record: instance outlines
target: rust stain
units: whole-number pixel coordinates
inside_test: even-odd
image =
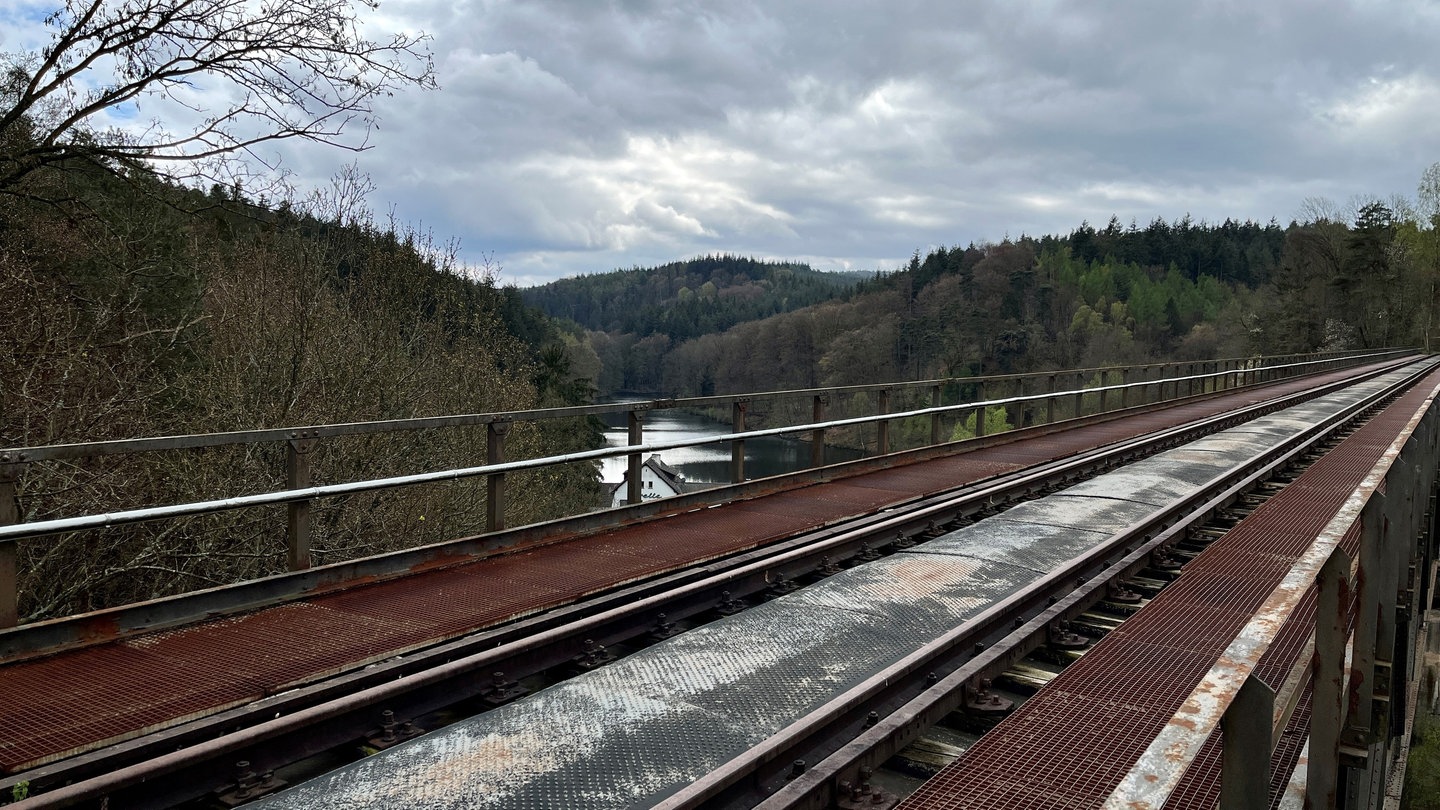
[[[112,614],[86,618],[77,628],[76,635],[79,642],[83,644],[89,644],[116,639],[121,635],[121,630],[118,617]]]

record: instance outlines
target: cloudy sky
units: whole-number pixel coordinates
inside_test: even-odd
[[[783,2],[384,0],[372,27],[432,33],[440,90],[386,98],[373,148],[358,159],[377,186],[370,204],[460,242],[467,262],[491,253],[503,266],[502,281],[526,286],[564,276],[722,252],[807,261],[819,269],[893,269],[917,249],[1073,229],[1081,221],[1174,219],[1294,218],[1307,197],[1413,196],[1421,172],[1440,157],[1440,7],[1434,0],[1339,1],[958,2],[954,0]],[[299,148],[284,158],[302,184],[319,183],[354,156],[341,152]]]

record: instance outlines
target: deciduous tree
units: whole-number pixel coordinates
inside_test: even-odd
[[[375,101],[402,88],[435,86],[434,71],[423,34],[398,33],[380,42],[365,37],[357,8],[376,9],[374,0],[128,0],[67,0],[44,20],[54,32],[41,51],[4,55],[0,71],[0,192],[16,193],[21,181],[41,167],[79,160],[119,174],[137,160],[173,179],[231,183],[275,168],[277,156],[261,147],[291,139],[316,141],[363,151],[375,122]],[[168,114],[163,119],[147,106],[153,101]],[[118,126],[116,121],[135,120],[136,126]]]

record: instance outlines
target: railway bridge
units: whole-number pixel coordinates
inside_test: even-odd
[[[1389,351],[1219,360],[291,428],[0,449],[0,804],[29,807],[595,807],[740,808],[1397,807],[1413,722],[1431,703],[1424,667],[1433,595],[1439,365],[1411,351]],[[60,536],[117,532],[243,510],[277,521],[275,556],[286,572],[53,619],[28,617],[26,554]],[[39,518],[31,499],[49,464],[65,467],[222,448],[282,447],[283,484],[264,492]],[[484,504],[483,534],[314,566],[313,510],[337,501],[363,510],[371,493],[438,485],[472,487]],[[644,456],[695,443],[646,440],[645,414],[665,408],[720,409],[730,423],[704,439],[730,448],[730,484],[674,498],[644,501],[638,471]],[[483,433],[485,465],[326,483],[317,446],[393,433]],[[626,456],[629,506],[507,527],[507,492],[531,471]],[[629,445],[543,458],[506,458],[511,425],[623,413]],[[747,481],[745,441],[774,434],[809,440],[812,464],[783,475]],[[822,465],[825,440],[841,433],[872,451],[859,461]],[[985,413],[1003,411],[1012,429],[987,434]],[[976,435],[954,439],[969,416]]]

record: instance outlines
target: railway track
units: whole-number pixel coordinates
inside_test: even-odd
[[[1254,495],[1262,484],[1291,477],[1432,368],[1427,364],[1288,438],[1236,470],[1128,528],[885,669],[746,752],[655,805],[664,808],[760,808],[887,807],[896,803],[875,778],[876,771],[938,723],[960,711],[966,725],[983,727],[1009,709],[1009,699],[989,691],[993,679],[1020,673],[1018,665],[1037,650],[1046,649],[1062,658],[1077,649],[1076,631],[1110,630],[1151,595],[1175,576],[1183,561],[1203,548],[1207,526],[1213,539],[1216,519],[1234,521],[1276,490]],[[1134,582],[1143,573],[1150,582],[1142,587]],[[1096,620],[1115,624],[1098,628]],[[1109,609],[1108,619],[1095,611]]]
[[[908,548],[1038,495],[1344,386],[1340,383],[1178,428],[1168,429],[967,486],[952,492],[669,575],[299,689],[218,715],[10,777],[0,787],[26,782],[38,788],[72,782],[34,797],[20,806],[59,806],[109,798],[123,806],[172,806],[202,798],[234,803],[338,762],[334,752],[362,740],[372,750],[384,748],[467,713],[495,708],[569,675],[593,671],[628,652],[790,591],[800,583],[825,580],[845,566]],[[1075,586],[1081,578],[1094,586],[1146,565],[1150,555],[1184,530],[1174,514],[1139,522],[1082,563],[996,604],[962,628],[907,657],[898,669],[873,675],[858,693],[848,692],[802,726],[792,726],[668,800],[668,806],[778,806],[779,797],[814,783],[818,800],[841,772],[907,740],[903,731],[865,753],[826,765],[839,752],[897,722],[897,716],[935,714],[954,694],[917,713],[912,701],[945,685],[964,685],[1041,645],[1056,617],[1104,597],[1103,588]],[[1186,505],[1193,515],[1214,513],[1291,460],[1269,453],[1229,473]],[[276,770],[282,775],[267,782],[264,773]],[[797,770],[796,760],[817,763]]]

